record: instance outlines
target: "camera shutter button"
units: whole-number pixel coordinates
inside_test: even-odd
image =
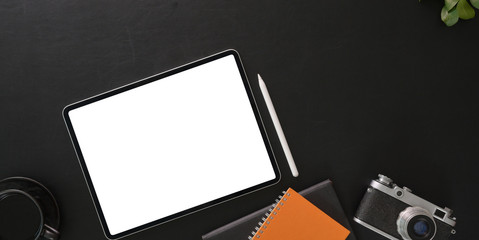
[[[390,186],[392,184],[393,180],[388,177],[384,175],[379,174],[379,176],[378,174],[379,180],[378,178],[379,182],[385,185]]]
[[[412,193],[412,190],[406,187],[403,187],[404,190],[408,192]]]

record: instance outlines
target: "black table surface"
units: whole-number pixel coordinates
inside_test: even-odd
[[[401,186],[408,186],[418,195],[440,206],[453,209],[458,220],[456,239],[474,239],[477,235],[479,208],[477,165],[479,158],[479,81],[478,76],[479,18],[460,22],[450,29],[440,21],[441,0],[406,1],[379,0],[363,1],[164,1],[142,0],[129,1],[83,0],[1,0],[0,8],[0,177],[27,176],[42,182],[54,193],[60,205],[62,221],[62,239],[105,239],[84,179],[61,115],[63,107],[71,103],[192,61],[229,48],[239,50],[256,96],[261,96],[255,74],[260,73],[268,86],[300,173],[298,179],[291,176],[277,137],[273,134],[271,139],[283,176],[281,182],[268,188],[130,236],[124,239],[201,239],[201,235],[267,204],[283,189],[290,186],[300,190],[326,179],[331,179],[359,240],[384,239],[354,222],[352,218],[370,180],[380,173],[390,176]],[[259,108],[265,118],[268,131],[272,134],[274,129],[263,101],[258,101]]]

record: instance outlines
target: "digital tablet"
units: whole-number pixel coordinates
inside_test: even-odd
[[[232,49],[214,55],[81,101],[65,107],[63,115],[104,231],[108,238],[115,239],[177,218],[276,183],[280,178],[280,173],[238,53]]]

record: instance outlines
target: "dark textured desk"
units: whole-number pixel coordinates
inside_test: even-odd
[[[328,178],[333,180],[340,199],[348,216],[352,217],[369,181],[379,173],[384,173],[421,196],[441,206],[447,206],[456,211],[458,220],[456,239],[475,239],[477,230],[479,210],[477,163],[479,159],[479,92],[478,67],[479,19],[461,21],[452,28],[445,27],[438,17],[443,3],[439,0],[407,1],[378,0],[366,1],[232,1],[98,1],[2,0],[0,7],[0,178],[19,175],[35,178],[49,187],[56,196],[62,211],[62,239],[105,239],[61,116],[61,110],[65,105],[228,48],[234,48],[240,51],[248,76],[255,81],[258,71],[267,83],[299,170],[300,178],[291,178],[284,156],[277,154],[283,177],[281,183],[269,188],[131,236],[124,239],[199,239],[202,234],[263,206],[288,185],[300,190]],[[383,238],[352,222],[357,238],[367,240]],[[273,147],[278,154],[281,150],[278,138],[272,137]],[[268,117],[264,102],[260,101],[259,105],[264,116]],[[260,97],[257,82],[252,81],[255,94]],[[271,133],[273,126],[269,121],[266,127]]]

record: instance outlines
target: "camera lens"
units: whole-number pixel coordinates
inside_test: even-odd
[[[426,236],[429,232],[430,228],[428,223],[426,222],[428,221],[420,220],[414,223],[413,224],[413,230],[414,234],[420,237],[422,237]]]
[[[399,215],[397,221],[398,233],[406,240],[428,240],[432,239],[435,235],[436,231],[436,226],[432,215],[426,210],[422,208],[418,207],[409,207],[402,211]]]

